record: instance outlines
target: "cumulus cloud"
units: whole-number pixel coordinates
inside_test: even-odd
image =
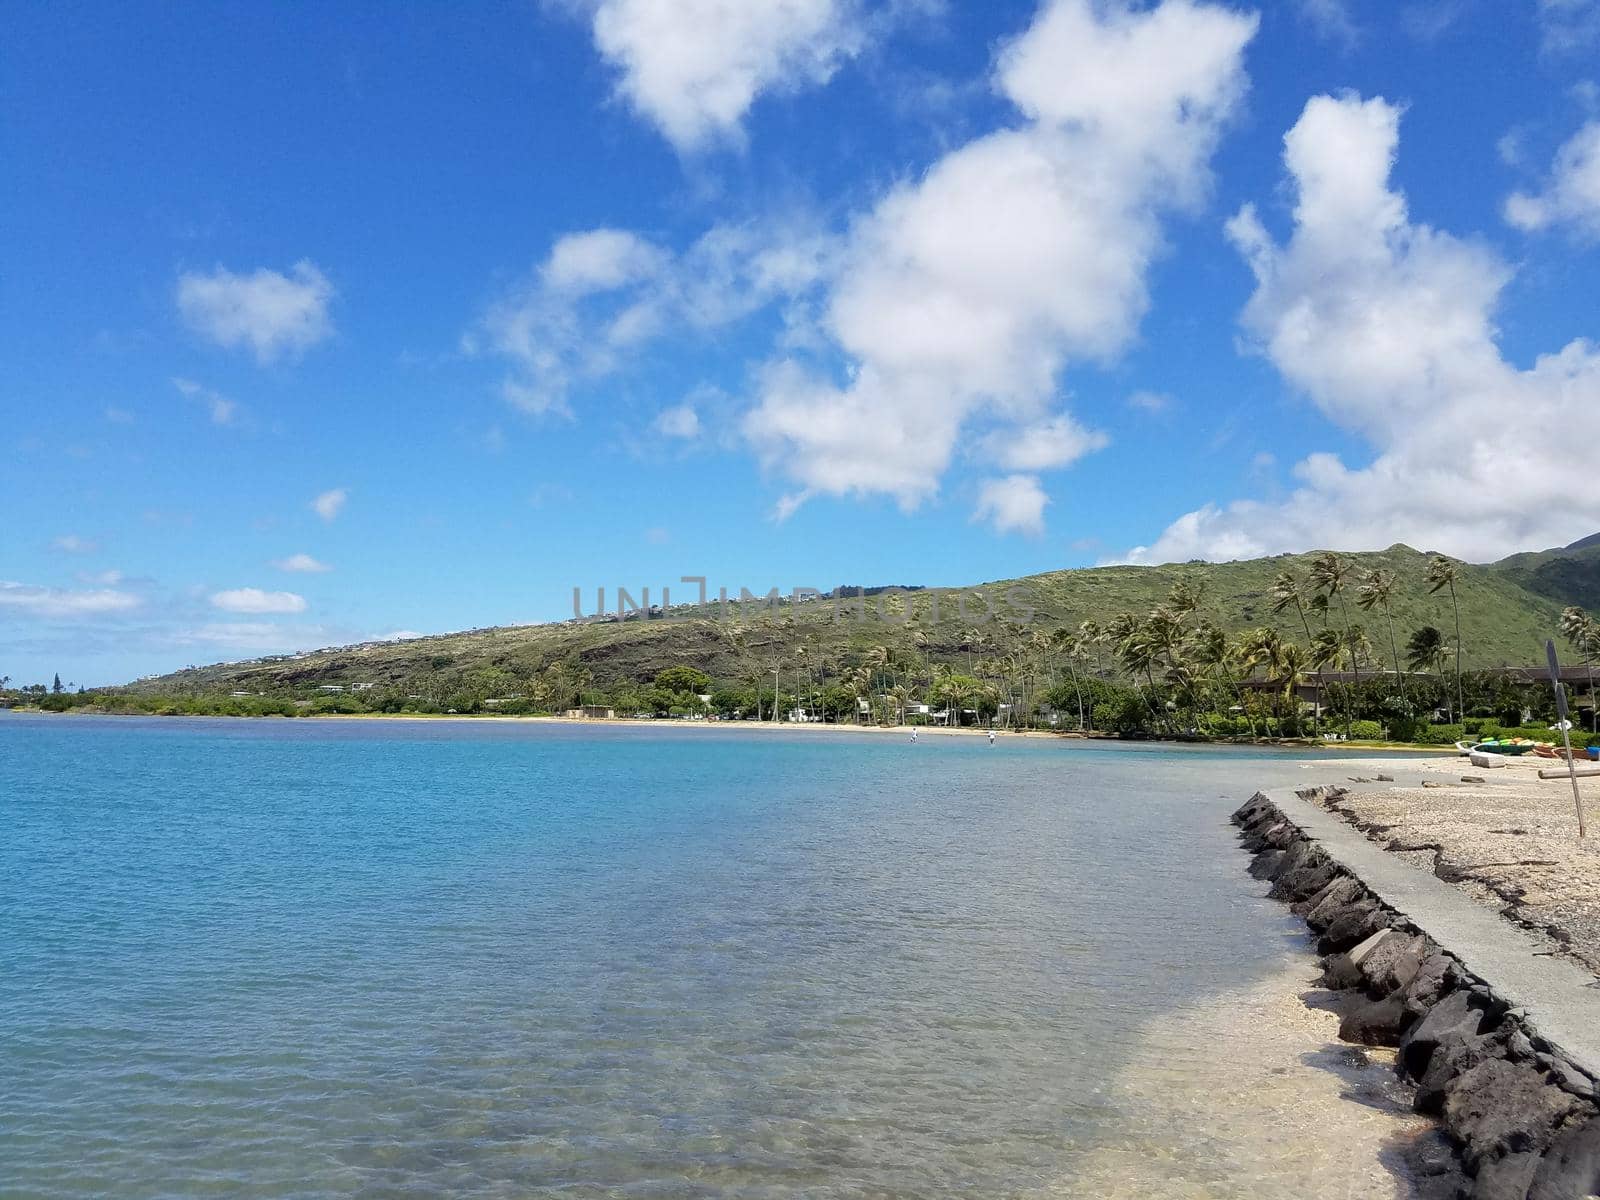
[[[349,493],[348,489],[341,487],[328,490],[315,497],[309,505],[324,521],[332,522],[340,513],[348,500]]]
[[[1504,437],[1508,413],[1522,430],[1563,429],[1600,398],[1600,349],[1581,339],[1519,371],[1500,354],[1492,315],[1512,270],[1486,247],[1414,222],[1389,178],[1398,150],[1401,109],[1383,100],[1323,96],[1312,99],[1285,140],[1285,163],[1297,195],[1292,236],[1280,246],[1249,205],[1229,223],[1230,236],[1251,265],[1258,283],[1242,322],[1264,355],[1330,419],[1371,443],[1376,455],[1367,466],[1351,467],[1331,453],[1315,453],[1293,467],[1296,488],[1282,504],[1248,500],[1204,507],[1173,522],[1154,545],[1131,552],[1137,562],[1236,558],[1312,548],[1362,549],[1399,540],[1481,562],[1529,546],[1562,544],[1600,528],[1600,498],[1593,486],[1593,467],[1583,456],[1553,453],[1541,437]]]
[[[593,35],[598,52],[620,73],[616,94],[683,152],[696,150],[709,143],[737,137],[744,117],[760,93],[793,91],[826,83],[841,63],[861,50],[867,38],[856,0],[601,0],[594,6]]]
[[[332,567],[305,553],[296,553],[285,558],[273,561],[272,565],[279,570],[291,573],[323,573],[331,571]]]
[[[988,521],[998,533],[1021,533],[1036,537],[1044,532],[1044,510],[1049,501],[1037,477],[1024,474],[1013,475],[986,480],[980,487],[977,505],[972,518],[973,522]]]
[[[1061,413],[1035,423],[994,431],[984,437],[983,446],[988,457],[1004,470],[1034,472],[1064,468],[1086,455],[1109,445],[1109,438],[1103,433],[1085,428],[1069,414]]]
[[[1049,419],[1060,371],[1072,360],[1109,360],[1129,344],[1147,307],[1146,271],[1162,248],[1162,215],[1195,208],[1207,192],[1211,153],[1246,89],[1241,54],[1257,28],[1255,18],[1191,0],[1169,0],[1149,10],[1080,0],[1054,0],[1000,55],[994,83],[1025,120],[956,148],[917,180],[898,186],[854,226],[842,252],[820,325],[845,365],[842,373],[790,356],[767,365],[743,430],[768,467],[799,485],[779,503],[780,517],[812,495],[888,494],[909,511],[933,495],[969,420],[977,415],[1024,428]]]
[[[270,592],[255,588],[240,588],[216,592],[210,598],[212,606],[222,611],[244,614],[291,614],[305,612],[308,603],[302,596],[289,592]]]
[[[99,543],[92,539],[84,537],[74,533],[67,533],[58,536],[53,539],[51,544],[54,549],[70,554],[91,554],[99,551]]]
[[[261,364],[301,353],[331,335],[333,328],[328,310],[335,293],[331,283],[317,265],[303,259],[286,274],[264,268],[238,275],[220,266],[209,273],[187,272],[179,277],[176,298],[180,315],[193,330],[226,349],[249,348]]]
[[[746,317],[776,301],[793,298],[810,289],[826,272],[832,241],[799,222],[716,225],[680,253],[628,231],[603,228],[562,236],[530,277],[493,304],[463,342],[468,353],[490,353],[507,359],[514,369],[503,383],[503,395],[515,406],[531,414],[572,415],[570,399],[573,389],[607,376],[634,361],[652,344],[668,334],[700,335]]]
[[[17,582],[0,580],[0,610],[45,619],[68,619],[125,612],[138,608],[142,602],[137,595],[108,588],[88,590],[71,590],[28,585]]]
[[[1555,225],[1567,225],[1585,241],[1600,241],[1600,120],[1587,124],[1557,152],[1547,185],[1540,194],[1515,193],[1506,200],[1505,215],[1510,224],[1527,231],[1539,231]]]

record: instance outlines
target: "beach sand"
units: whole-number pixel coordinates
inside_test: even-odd
[[[1333,771],[1326,762],[1307,764],[1307,784],[1334,783],[1349,789],[1349,794],[1325,805],[1364,829],[1370,839],[1393,850],[1422,870],[1433,872],[1479,901],[1545,938],[1551,951],[1563,953],[1600,975],[1600,778],[1579,779],[1589,837],[1580,841],[1571,784],[1566,777],[1541,781],[1538,769],[1563,768],[1563,763],[1526,756],[1509,759],[1505,768],[1481,769],[1456,756],[1418,761],[1388,758],[1340,760]],[[1393,775],[1393,782],[1375,780],[1377,774]]]

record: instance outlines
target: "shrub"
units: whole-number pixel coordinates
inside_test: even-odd
[[[1376,721],[1368,720],[1358,720],[1351,723],[1349,734],[1352,739],[1363,740],[1383,740],[1383,729]]]
[[[1414,740],[1426,745],[1453,745],[1458,741],[1465,740],[1467,733],[1464,725],[1450,725],[1432,725],[1425,728]]]

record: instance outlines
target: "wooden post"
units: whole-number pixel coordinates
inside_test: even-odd
[[[1568,716],[1569,711],[1564,687],[1560,678],[1560,667],[1554,642],[1551,638],[1547,643],[1547,655],[1557,704],[1558,722],[1561,728],[1567,758],[1568,772],[1573,793],[1578,825],[1578,835],[1581,840],[1586,836],[1583,808],[1576,765],[1572,758],[1569,729],[1571,723]]]

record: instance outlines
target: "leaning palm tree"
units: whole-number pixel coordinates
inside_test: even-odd
[[[1427,573],[1430,595],[1448,589],[1451,597],[1454,616],[1455,643],[1456,710],[1452,715],[1457,722],[1464,717],[1462,670],[1462,652],[1463,648],[1457,584],[1460,578],[1459,563],[1442,555],[1435,555],[1430,561]]]
[[[1292,607],[1300,616],[1307,643],[1307,652],[1314,659],[1313,636],[1309,622],[1308,605],[1302,593],[1299,582],[1292,572],[1285,570],[1275,578],[1271,590],[1273,601],[1272,612],[1277,615]],[[1314,726],[1320,737],[1320,722],[1321,700],[1324,690],[1321,664],[1315,664],[1315,671],[1318,682],[1318,701],[1314,708]]]
[[[1359,586],[1357,604],[1365,612],[1379,607],[1385,615],[1389,629],[1389,637],[1397,683],[1402,697],[1406,694],[1392,609],[1392,603],[1396,582],[1395,573],[1379,569],[1375,569],[1367,573]]]
[[[1322,671],[1331,665],[1337,671],[1344,655],[1345,645],[1343,636],[1339,631],[1324,627],[1314,638],[1310,652],[1310,660],[1317,672],[1320,684]],[[1344,724],[1346,740],[1350,737],[1351,725],[1351,716],[1350,707],[1347,701],[1344,707]],[[1319,693],[1319,708],[1326,693]]]
[[[1353,568],[1351,563],[1335,552],[1330,551],[1322,554],[1313,560],[1309,573],[1310,581],[1329,606],[1336,600],[1339,604],[1347,641],[1350,633],[1350,622],[1348,604],[1343,595],[1345,585]],[[1359,685],[1359,665],[1355,665],[1355,682]]]
[[[1284,643],[1279,652],[1276,670],[1284,704],[1295,717],[1297,733],[1300,701],[1299,688],[1305,683],[1307,656],[1295,643]],[[1280,719],[1280,734],[1284,731]]]
[[[1578,606],[1569,606],[1562,611],[1560,626],[1561,632],[1584,657],[1588,675],[1592,731],[1600,731],[1600,697],[1596,697],[1594,675],[1594,662],[1596,655],[1600,653],[1600,625]]]
[[[1440,630],[1433,626],[1425,626],[1414,631],[1407,643],[1407,663],[1413,670],[1438,673],[1442,670],[1448,655],[1448,647]]]

